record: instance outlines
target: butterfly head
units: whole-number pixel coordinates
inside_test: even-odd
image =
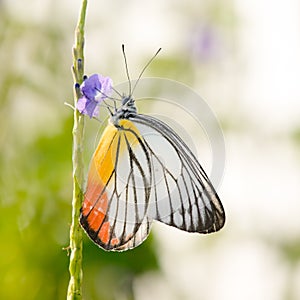
[[[122,106],[134,106],[134,102],[135,102],[132,96],[131,95],[127,96],[123,95],[122,99],[121,100]]]
[[[127,119],[137,114],[137,110],[135,105],[135,101],[132,96],[137,85],[141,77],[146,69],[153,60],[158,54],[160,52],[161,48],[159,48],[157,52],[155,54],[149,61],[142,70],[135,83],[133,87],[131,85],[126,55],[125,53],[125,49],[124,45],[122,45],[122,49],[125,65],[126,72],[129,85],[128,96],[123,95],[121,101],[121,106],[117,109],[114,111],[116,112],[112,114],[111,120],[114,125],[117,126],[120,119]]]
[[[129,117],[137,114],[137,109],[135,104],[135,100],[131,97],[133,96],[125,96],[125,94],[122,98],[121,102],[122,104],[115,112],[112,116],[112,123],[116,125],[117,125],[119,120],[122,119],[128,119]]]

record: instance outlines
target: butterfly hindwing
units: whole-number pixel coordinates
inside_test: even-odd
[[[143,141],[133,123],[128,120],[123,120],[122,125],[118,128],[111,124],[108,125],[101,138],[98,146],[93,156],[90,166],[87,186],[81,214],[80,222],[92,240],[101,247],[107,250],[125,250],[136,246],[142,242],[149,234],[151,222],[147,219],[147,214],[149,199],[151,174],[150,161],[148,155],[144,148]]]

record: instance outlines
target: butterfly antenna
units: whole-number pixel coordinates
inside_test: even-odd
[[[113,86],[112,89],[118,96],[122,98],[122,96]],[[119,100],[114,98],[113,98],[115,100]]]
[[[129,93],[130,97],[132,95],[131,91],[132,91],[131,81],[130,79],[128,65],[126,56],[125,51],[125,47],[123,43],[122,45],[122,51],[125,63],[125,65],[126,73],[129,84]]]
[[[132,90],[132,94],[133,93],[137,85],[143,74],[148,67],[156,57],[162,49],[163,48],[159,48],[155,54],[153,56],[148,62],[145,66],[140,73],[136,82]]]

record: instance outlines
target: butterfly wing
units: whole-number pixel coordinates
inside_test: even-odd
[[[225,214],[221,202],[208,177],[196,158],[184,142],[171,128],[161,121],[149,116],[136,114],[128,119],[119,120],[119,126],[109,124],[103,134],[91,161],[86,192],[81,212],[80,222],[91,239],[98,245],[106,250],[115,250],[120,251],[134,248],[145,240],[149,233],[152,220],[156,220],[188,232],[208,233],[217,231],[223,227],[225,220]]]
[[[150,159],[138,130],[130,120],[120,120],[118,128],[111,123],[107,126],[101,138],[90,164],[87,186],[81,211],[80,223],[91,239],[98,245],[106,250],[126,250],[134,247],[138,245],[148,236],[150,229],[151,221],[147,216],[150,195],[151,177],[151,172]]]
[[[168,125],[157,119],[147,115],[138,114],[130,118],[142,134],[149,158],[152,172],[151,191],[147,214],[149,218],[157,220],[185,231],[191,232],[208,233],[217,231],[224,226],[225,218],[224,210],[219,198],[207,175],[194,155],[184,142]]]

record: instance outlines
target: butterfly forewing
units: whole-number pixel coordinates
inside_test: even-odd
[[[195,157],[187,146],[182,140],[171,128],[161,121],[153,117],[142,115],[136,115],[132,119],[138,128],[143,134],[145,144],[150,157],[151,165],[153,172],[148,215],[154,219],[186,231],[193,232],[207,233],[219,230],[224,224],[225,220],[225,216],[223,208],[218,196],[203,169]]]

